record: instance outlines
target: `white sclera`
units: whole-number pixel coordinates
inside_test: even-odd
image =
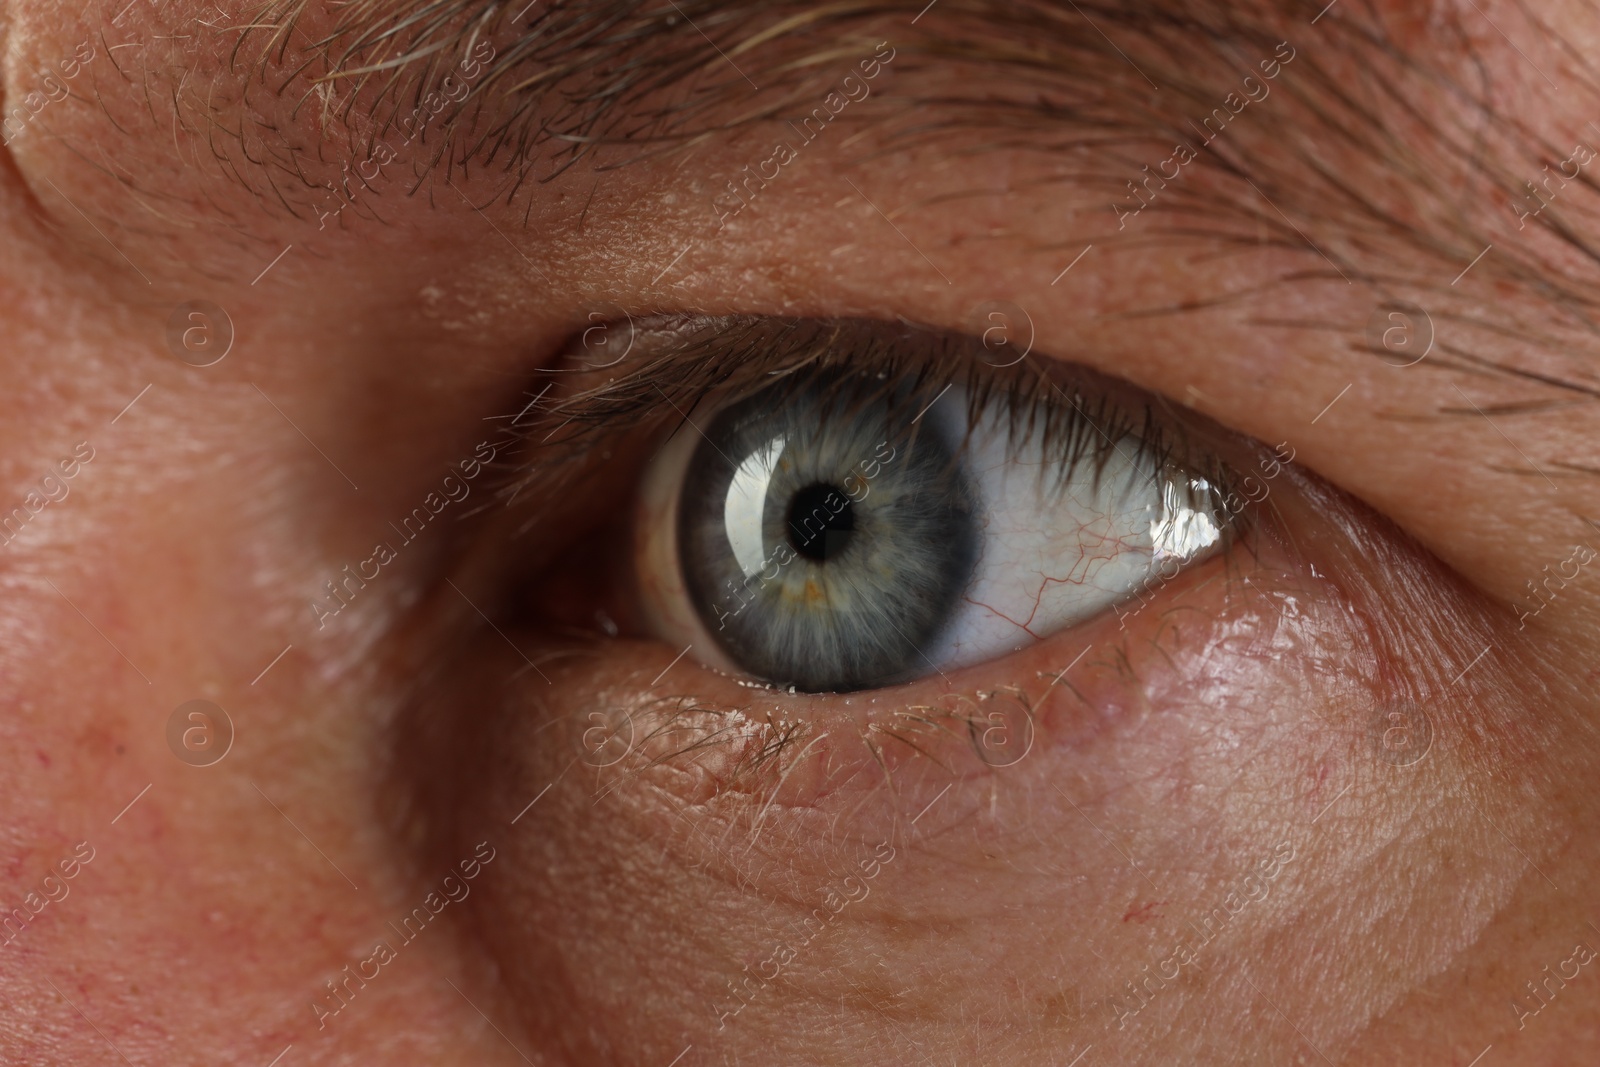
[[[1140,592],[1147,597],[1178,569],[1218,544],[1223,536],[1211,515],[1189,503],[1212,496],[1208,484],[1163,467],[1141,453],[1138,440],[1124,435],[1102,465],[1085,458],[1063,483],[1058,451],[1046,451],[1042,419],[1025,439],[1012,440],[1006,421],[998,416],[985,419],[973,432],[964,455],[966,471],[978,501],[982,533],[979,559],[960,607],[927,656],[942,668],[971,665],[1026,647],[1066,627],[1090,619]],[[947,432],[963,432],[968,399],[952,392],[930,412]]]
[[[1136,438],[1123,434],[1097,471],[1096,455],[1084,457],[1064,482],[1059,449],[1046,449],[1041,419],[1025,439],[1012,440],[1007,418],[999,412],[984,419],[960,452],[980,525],[979,556],[964,595],[939,635],[922,653],[931,669],[946,670],[999,658],[1109,610],[1135,611],[1137,595],[1149,603],[1180,568],[1216,551],[1224,539],[1213,514],[1220,514],[1220,491],[1202,479],[1147,457]],[[677,525],[683,480],[700,438],[686,429],[665,446],[645,479],[636,534],[643,610],[654,631],[711,667],[740,674],[690,600],[678,556]],[[778,434],[742,459],[724,499],[723,528],[735,560],[747,576],[770,565],[773,546],[765,545],[762,519],[771,477],[793,442]],[[921,432],[934,432],[957,448],[967,434],[968,399],[958,386],[945,394],[920,416]]]

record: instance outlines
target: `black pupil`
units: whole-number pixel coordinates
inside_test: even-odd
[[[791,502],[788,517],[791,545],[798,554],[819,563],[837,557],[851,539],[855,526],[852,501],[836,487],[822,482],[798,490]]]

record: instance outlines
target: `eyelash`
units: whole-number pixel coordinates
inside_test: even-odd
[[[788,377],[798,389],[808,374],[842,370],[902,388],[898,402],[913,416],[952,384],[966,389],[970,416],[987,405],[1011,414],[1011,447],[1027,439],[1034,419],[1045,418],[1050,457],[1064,482],[1085,461],[1102,469],[1120,440],[1156,470],[1174,466],[1211,487],[1204,492],[1224,539],[1221,561],[1231,575],[1237,566],[1229,544],[1255,556],[1256,508],[1265,499],[1239,490],[1259,452],[1155,395],[1083,368],[1041,357],[995,368],[981,339],[914,324],[855,319],[794,319],[673,315],[601,323],[608,336],[581,331],[507,417],[522,445],[509,450],[497,492],[510,504],[524,493],[541,503],[512,516],[507,532],[515,539],[545,529],[550,544],[531,554],[513,551],[511,587],[540,592],[514,596],[512,611],[532,610],[528,621],[551,636],[546,659],[588,658],[601,634],[617,637],[618,622],[636,638],[647,633],[627,604],[635,591],[592,576],[613,573],[617,548],[608,524],[627,523],[641,471],[685,420],[706,428],[716,409]],[[747,708],[697,696],[646,695],[631,714],[647,717],[650,765],[708,746],[728,746],[734,757],[725,769],[729,783],[753,781],[803,747],[812,728],[798,720],[770,719],[755,733],[736,727]],[[960,707],[909,707],[861,737],[868,748],[926,730],[963,733],[991,725]],[[577,574],[580,590],[557,618],[545,614],[547,582]],[[1123,616],[1151,607],[1168,580],[1164,575],[1133,591]],[[571,507],[590,517],[582,530],[557,518]],[[603,470],[605,489],[595,489],[595,472]],[[1020,690],[1003,689],[1014,700],[1027,700]]]
[[[512,498],[536,482],[546,487],[589,462],[622,427],[703,422],[713,402],[719,407],[788,377],[798,387],[843,372],[855,380],[877,378],[892,406],[917,414],[954,385],[966,389],[969,427],[987,410],[1010,413],[1010,446],[1017,449],[1043,417],[1043,437],[1051,468],[1063,486],[1089,462],[1097,475],[1125,441],[1155,468],[1177,467],[1210,485],[1215,500],[1228,499],[1238,478],[1228,465],[1187,433],[1183,418],[1160,402],[1111,379],[1068,365],[1040,367],[1036,360],[1001,369],[992,366],[979,339],[911,324],[852,319],[839,320],[669,316],[629,324],[631,345],[641,333],[656,336],[645,344],[636,369],[618,377],[569,351],[563,365],[546,372],[551,380],[529,406],[540,413],[523,426],[531,449],[522,469],[510,478],[504,491]],[[567,395],[545,400],[563,377],[578,386]]]

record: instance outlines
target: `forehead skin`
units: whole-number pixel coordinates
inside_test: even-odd
[[[1041,353],[1082,361],[1172,397],[1266,442],[1291,441],[1302,461],[1382,511],[1493,598],[1509,602],[1544,561],[1564,559],[1593,517],[1592,189],[1586,175],[1524,229],[1511,206],[1586,133],[1600,97],[1585,66],[1598,27],[1588,4],[1541,9],[1542,29],[1512,4],[1374,8],[1343,1],[1313,25],[1318,5],[1103,7],[941,1],[912,25],[918,6],[843,4],[785,24],[785,8],[683,6],[728,58],[683,24],[621,52],[595,52],[527,103],[503,95],[555,57],[529,54],[469,104],[453,135],[419,139],[345,209],[326,196],[449,67],[414,66],[327,97],[311,86],[336,14],[314,7],[261,66],[278,11],[238,45],[245,9],[117,3],[75,13],[15,0],[3,5],[6,109],[38,92],[44,70],[89,41],[95,55],[7,146],[1,203],[8,346],[0,451],[9,485],[23,486],[85,438],[101,450],[93,510],[66,513],[6,567],[6,666],[17,692],[11,832],[25,872],[82,836],[108,843],[90,871],[107,886],[147,886],[152,855],[166,875],[155,887],[105,896],[1,962],[19,1060],[62,1041],[88,1063],[109,1052],[59,996],[132,1020],[123,1050],[136,1061],[205,1048],[265,1051],[303,1042],[305,966],[282,949],[294,943],[346,960],[348,935],[408,904],[384,847],[381,813],[295,808],[310,776],[373,780],[363,656],[384,634],[343,632],[314,657],[292,651],[259,698],[244,685],[285,646],[316,578],[351,557],[348,531],[307,502],[350,490],[362,530],[407,509],[480,412],[505,410],[527,371],[594,311],[898,315],[967,330],[983,302],[1003,298],[1024,309]],[[357,1024],[338,1036],[345,1054],[472,1062],[509,1055],[480,1016],[417,967],[373,992],[409,1029]],[[897,56],[858,113],[722,229],[714,198],[837,80],[832,62],[868,53],[889,40]],[[1184,120],[1208,116],[1282,40],[1296,58],[1151,209],[1119,228],[1128,182],[1170,156]],[[182,778],[150,726],[184,699],[228,693],[242,720],[239,760],[260,777]],[[1552,717],[1575,729],[1599,604],[1578,586],[1532,647],[1494,650],[1546,667]],[[204,380],[172,360],[162,340],[172,306],[199,297],[228,307],[244,345]],[[1390,366],[1364,340],[1375,308],[1394,298],[1426,307],[1438,331],[1435,351],[1412,367]],[[656,48],[676,75],[594,117],[592,102]],[[308,891],[238,915],[230,894],[279,863]],[[151,682],[114,657],[53,648],[81,609]],[[334,692],[347,717],[307,714],[292,698],[315,682]],[[441,940],[425,972],[466,979],[473,965]],[[1370,1024],[1401,1043],[1405,1027],[1346,1004],[1352,1032]],[[352,892],[296,834],[303,829],[364,888]],[[231,862],[219,868],[192,829],[197,811]],[[188,526],[207,533],[156,560],[152,548]],[[553,152],[577,136],[604,140],[576,163]],[[490,23],[497,54],[517,55],[514,30]],[[108,820],[148,782],[154,790],[115,829]],[[72,700],[78,685],[111,695],[84,709]],[[522,113],[545,134],[504,138]],[[241,595],[211,595],[217,574],[238,580]],[[1474,648],[1435,668],[1441,688]],[[109,578],[50,590],[74,572]],[[551,18],[576,18],[597,5],[570,4]],[[112,942],[126,923],[149,943]],[[298,395],[288,415],[263,399]],[[269,793],[285,819],[260,817]],[[1557,1043],[1554,1024],[1528,1040]]]

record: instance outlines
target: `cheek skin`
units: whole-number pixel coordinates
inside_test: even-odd
[[[675,650],[620,640],[570,649],[544,669],[553,681],[481,694],[499,707],[468,808],[516,812],[537,796],[506,847],[508,876],[474,899],[530,1031],[582,1058],[671,1059],[688,1042],[753,1061],[802,1057],[854,1063],[863,1047],[899,1047],[884,1011],[927,1041],[965,1048],[974,1017],[1014,1035],[1016,1054],[1070,1057],[1088,1041],[1114,1048],[1120,1063],[1157,1063],[1193,1053],[1195,1011],[1222,1019],[1205,1037],[1219,1056],[1290,1057],[1298,1046],[1294,1029],[1254,1027],[1250,980],[1273,994],[1319,1047],[1336,1058],[1412,984],[1445,971],[1505,902],[1519,877],[1484,836],[1445,843],[1488,737],[1508,751],[1495,689],[1478,689],[1475,710],[1427,690],[1434,664],[1397,660],[1402,653],[1448,659],[1484,615],[1437,568],[1367,520],[1345,518],[1363,538],[1287,551],[1274,536],[1183,576],[1121,630],[1114,615],[1013,656],[890,692],[797,698],[744,687],[683,659],[662,676]],[[1009,767],[982,758],[969,708],[949,695],[1016,687],[1032,709],[1032,747]],[[1436,738],[1424,759],[1403,768],[1374,754],[1387,708],[1412,697],[1428,706]],[[863,898],[826,920],[850,877],[881,843],[894,851]],[[1395,645],[1383,614],[1406,615],[1414,594],[1428,596],[1435,630]],[[1130,990],[1186,943],[1202,961],[1159,983]],[[1241,882],[1282,847],[1294,854],[1254,901]],[[640,1022],[602,1037],[569,1021],[620,1014]],[[1331,962],[1317,945],[1355,938],[1372,949]],[[1310,509],[1282,491],[1275,505],[1290,527]],[[1531,805],[1500,817],[1510,835],[1537,820]],[[498,660],[472,672],[493,680],[514,672]],[[769,958],[787,948],[797,954],[774,978]]]

